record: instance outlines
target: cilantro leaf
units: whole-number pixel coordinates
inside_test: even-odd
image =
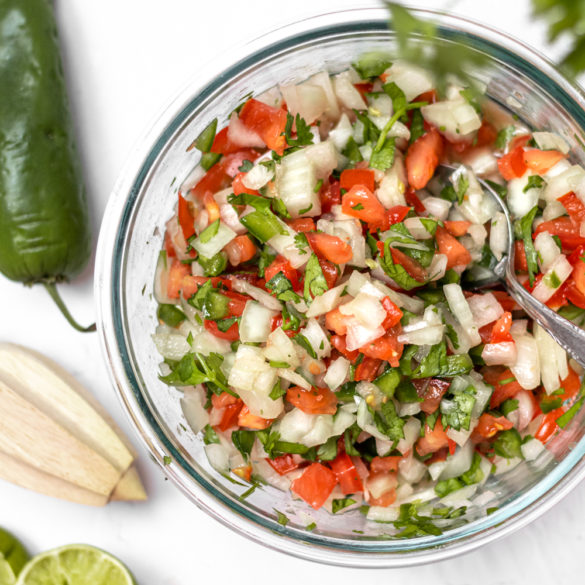
[[[539,212],[539,207],[537,205],[521,219],[516,221],[514,226],[515,230],[516,238],[523,241],[525,250],[528,269],[529,281],[531,286],[534,284],[535,276],[539,271],[538,264],[538,256],[532,238],[532,226],[537,213]]]
[[[332,500],[332,510],[333,514],[335,514],[343,509],[348,507],[356,503],[356,500],[350,497],[335,499]]]
[[[304,348],[307,352],[313,359],[317,359],[317,355],[314,349],[308,340],[305,336],[301,334],[297,334],[296,336],[292,338],[300,347]]]
[[[369,405],[368,408],[373,416],[376,427],[380,432],[396,443],[401,439],[404,438],[404,431],[403,429],[405,421],[398,416],[394,403],[391,399],[386,402],[381,404],[380,410],[373,410]]]
[[[307,263],[305,271],[304,292],[304,297],[307,302],[311,302],[312,298],[324,294],[329,288],[321,267],[318,258],[315,254],[312,254]]]
[[[535,188],[541,188],[544,184],[544,179],[541,177],[537,175],[531,175],[528,177],[528,181],[526,185],[523,190],[523,193],[525,193],[529,190]]]
[[[208,124],[208,125],[191,144],[186,151],[189,151],[195,148],[199,150],[203,153],[208,153],[211,149],[216,134],[218,119],[216,118]]]
[[[475,388],[470,385],[465,389],[456,393],[451,392],[440,401],[440,409],[442,421],[444,427],[449,426],[455,430],[465,429],[469,431],[471,419],[471,414],[476,401],[475,396]]]
[[[337,444],[339,438],[338,436],[334,436],[329,438],[326,442],[319,446],[317,453],[317,457],[322,461],[329,461],[334,460],[337,456],[338,451]]]
[[[214,444],[219,444],[220,442],[219,438],[217,434],[213,428],[208,424],[204,428],[203,440],[205,445]]]
[[[295,243],[295,246],[301,255],[307,254],[307,249],[309,245],[306,235],[302,232],[300,232],[295,235],[294,239]]]
[[[252,449],[254,443],[255,437],[255,432],[250,430],[238,430],[232,432],[231,438],[234,445],[242,455],[245,461],[247,461]]]
[[[390,67],[391,63],[387,54],[380,51],[374,51],[362,54],[357,62],[351,65],[360,76],[364,80],[380,76],[384,71]]]
[[[287,120],[285,130],[285,134],[286,140],[289,146],[304,146],[313,144],[313,136],[310,127],[302,117],[297,113],[295,118],[287,111]],[[292,132],[293,120],[296,127],[296,138],[292,138]]]

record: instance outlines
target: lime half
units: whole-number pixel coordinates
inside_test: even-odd
[[[55,585],[59,584],[76,585],[135,585],[135,581],[128,570],[118,559],[99,549],[87,545],[77,544],[57,548],[36,556],[28,562],[22,571],[17,581],[17,585]]]
[[[16,582],[16,577],[27,561],[29,557],[24,547],[16,538],[6,531],[0,528],[0,585],[11,585]]]

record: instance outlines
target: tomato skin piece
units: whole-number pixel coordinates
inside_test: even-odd
[[[498,169],[503,178],[508,181],[514,178],[518,178],[523,176],[527,170],[527,166],[524,159],[524,148],[521,146],[517,146],[507,154],[503,156],[497,161]]]
[[[337,205],[341,204],[340,184],[338,180],[333,180],[330,178],[329,182],[324,184],[321,188],[319,195],[322,213],[330,213],[333,205]]]
[[[570,191],[557,199],[565,208],[570,217],[576,222],[580,223],[579,224],[585,220],[585,206],[573,191]]]
[[[336,282],[339,275],[336,265],[323,258],[318,258],[320,266],[326,281],[327,285],[329,289],[334,288]]]
[[[390,250],[394,263],[400,264],[413,279],[421,283],[421,285],[427,280],[427,272],[419,263],[397,248],[390,248]]]
[[[405,192],[404,196],[406,202],[408,206],[414,208],[415,212],[419,214],[425,213],[426,209],[413,188],[408,188]]]
[[[319,257],[323,257],[330,262],[337,264],[344,264],[350,261],[354,255],[351,247],[339,237],[323,233],[307,232],[306,236],[311,248]]]
[[[563,250],[572,251],[581,245],[585,245],[585,239],[580,234],[580,225],[567,216],[540,223],[536,228],[533,234],[533,238],[543,231],[547,231],[554,236],[558,236],[562,244]]]
[[[435,236],[440,254],[443,254],[447,256],[447,269],[451,269],[455,266],[467,266],[471,261],[471,256],[468,250],[442,226],[438,225],[436,231]]]
[[[290,403],[304,412],[308,414],[334,414],[337,410],[337,397],[330,389],[313,387],[308,391],[298,386],[295,386],[288,389],[286,395],[286,400]]]
[[[366,187],[359,185],[355,185],[346,193],[342,197],[342,210],[345,214],[363,221],[367,223],[369,227],[381,227],[385,225],[386,215],[386,210],[372,191]]]
[[[524,163],[527,168],[540,175],[544,174],[550,170],[550,169],[567,156],[557,150],[547,150],[545,151],[537,149],[529,149],[524,151]]]
[[[283,318],[281,313],[280,315],[276,315],[272,318],[271,327],[271,331],[273,331],[279,327],[282,327],[284,323]],[[284,333],[290,338],[294,337],[298,333],[298,329],[289,329],[285,330],[283,329]]]
[[[319,463],[315,462],[308,466],[301,476],[293,481],[290,490],[315,509],[319,509],[325,502],[333,490],[337,482],[337,478],[332,470]]]
[[[425,432],[424,436],[418,439],[415,446],[417,452],[421,457],[437,451],[445,447],[449,447],[449,440],[443,427],[440,415],[436,421],[433,429],[430,429],[428,425],[425,424],[424,431]]]
[[[240,399],[225,392],[219,395],[212,394],[212,404],[214,409],[223,409],[223,413],[221,421],[217,426],[222,432],[232,427],[237,425],[239,414],[243,406],[243,401]]]
[[[438,165],[443,152],[443,142],[441,136],[435,127],[431,127],[430,130],[418,138],[414,143],[409,146],[406,156],[406,170],[410,187],[416,190],[423,189],[432,177]]]
[[[581,295],[585,297],[585,261],[582,259],[585,258],[585,245],[580,245],[574,250],[568,258],[569,263],[573,265],[573,270],[571,276],[571,281],[574,286]]]
[[[297,290],[299,285],[298,271],[292,267],[287,259],[283,255],[278,255],[270,265],[265,270],[265,279],[267,283],[280,272],[291,282],[294,290]]]
[[[228,133],[229,129],[228,125],[216,134],[211,148],[211,152],[224,155],[229,154],[236,152],[240,150],[241,146],[229,140]]]
[[[512,316],[510,312],[504,312],[498,319],[493,326],[491,336],[490,343],[495,344],[505,342],[512,342],[514,341],[510,333],[512,322]]]
[[[202,201],[203,198],[207,192],[216,193],[221,190],[230,186],[232,182],[231,177],[225,172],[224,168],[221,164],[217,163],[208,170],[207,172],[191,191],[193,193],[194,197]]]
[[[330,340],[331,345],[341,354],[352,363],[358,358],[359,354],[359,350],[348,351],[346,344],[345,335],[333,335]]]
[[[341,451],[337,456],[330,464],[332,470],[335,474],[341,489],[344,494],[351,494],[361,492],[363,491],[363,483],[353,462],[345,451]]]
[[[227,406],[239,403],[242,400],[226,392],[222,392],[220,395],[212,394],[211,398],[212,406],[217,409],[225,408]]]
[[[517,240],[514,244],[514,268],[516,272],[528,272],[528,267],[526,254],[525,247],[523,241]]]
[[[285,475],[290,472],[295,470],[300,466],[295,461],[291,454],[284,454],[284,455],[277,457],[273,459],[267,458],[265,459],[271,466],[279,475]]]
[[[178,218],[185,240],[187,241],[195,234],[194,221],[194,217],[191,211],[188,201],[179,192],[178,197]]]
[[[506,400],[515,396],[518,392],[522,390],[522,386],[517,381],[509,368],[502,370],[499,368],[485,368],[483,371],[484,379],[490,384],[494,386],[494,391],[490,399],[490,408],[496,409]],[[513,379],[513,380],[504,384],[500,384],[502,380]]]
[[[479,419],[478,424],[474,430],[474,434],[483,439],[488,439],[494,437],[499,431],[512,429],[513,423],[504,416],[496,417],[487,413],[483,413]]]
[[[356,368],[354,377],[355,381],[367,381],[371,382],[373,380],[377,377],[377,373],[382,362],[382,360],[374,358],[369,357],[365,357],[362,361]]]
[[[375,175],[373,170],[369,169],[345,169],[340,176],[340,188],[349,191],[355,186],[362,186],[373,192],[375,188]]]
[[[204,325],[205,329],[212,333],[216,337],[226,340],[231,341],[235,341],[239,339],[239,326],[237,322],[233,323],[225,332],[220,331],[215,321],[209,320],[204,320]]]
[[[439,407],[440,401],[449,388],[451,383],[449,380],[447,380],[436,378],[426,379],[411,380],[416,389],[419,397],[423,399],[421,403],[421,410],[426,414],[433,414]]]
[[[411,210],[411,207],[407,206],[397,205],[399,206],[394,206],[387,210],[387,215],[388,227],[403,221]]]
[[[239,117],[243,124],[249,129],[257,133],[267,146],[268,148],[277,152],[277,154],[282,155],[286,146],[286,139],[284,135],[287,119],[287,113],[282,109],[273,107],[254,99],[249,99],[244,105],[240,112]]]

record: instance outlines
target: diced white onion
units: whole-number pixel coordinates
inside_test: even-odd
[[[447,457],[446,464],[441,474],[439,479],[442,480],[458,477],[467,471],[471,467],[474,451],[474,446],[471,442],[467,442],[464,446],[457,448],[454,454]]]
[[[351,79],[351,72],[345,71],[335,76],[334,76],[332,80],[334,91],[340,103],[348,109],[365,110],[367,106],[358,90],[354,86]]]
[[[240,340],[245,343],[250,342],[257,343],[266,341],[271,331],[271,325],[272,319],[277,313],[265,307],[256,301],[251,300],[246,302],[239,326],[239,332]]]
[[[444,199],[432,196],[430,196],[425,198],[422,202],[423,205],[430,215],[440,220],[446,220],[448,216],[452,203]]]
[[[535,323],[534,328],[534,338],[537,344],[540,361],[540,366],[542,382],[546,392],[549,395],[560,387],[561,381],[565,376],[560,375],[558,358],[561,351],[561,359],[561,364],[566,364],[566,353],[547,332],[539,325]],[[563,361],[562,356],[565,356]]]
[[[258,147],[260,148],[265,146],[264,142],[257,133],[247,127],[239,118],[238,114],[235,112],[231,115],[228,130],[228,140],[236,144],[241,147],[251,147],[253,148]]]
[[[334,144],[338,151],[344,150],[349,140],[353,133],[353,128],[347,114],[343,113],[337,125],[329,134],[329,138]]]
[[[305,326],[301,331],[317,355],[318,359],[321,359],[327,357],[331,354],[331,346],[328,338],[320,324],[314,318],[310,318]]]
[[[346,346],[348,351],[353,351],[360,348],[384,335],[385,331],[381,325],[373,329],[364,326],[355,318],[350,318],[347,322]]]
[[[296,368],[301,364],[294,344],[280,326],[273,331],[269,335],[265,346],[262,351],[265,358],[270,361],[280,361],[288,363],[291,368]]]
[[[289,442],[300,443],[308,447],[312,447],[324,443],[331,436],[333,436],[333,415],[314,415],[305,413],[297,408],[295,408],[284,415],[278,426],[278,430],[281,440]]]
[[[584,193],[585,169],[578,165],[573,165],[568,168],[559,174],[547,179],[547,183],[544,189],[543,194],[544,199],[549,202],[553,201],[573,190],[581,199]]]
[[[351,301],[340,306],[339,310],[343,315],[354,316],[361,325],[373,330],[379,327],[386,318],[387,314],[379,299],[363,292],[359,292],[357,296]]]
[[[343,302],[345,297],[341,296],[345,287],[344,285],[341,285],[328,290],[322,295],[315,297],[306,314],[308,318],[320,316],[332,310],[338,306]]]
[[[511,366],[515,364],[517,359],[517,354],[516,347],[514,342],[502,342],[494,344],[490,343],[484,345],[482,352],[482,358],[488,366],[497,365],[502,365]]]
[[[489,240],[489,244],[492,252],[498,261],[502,258],[503,253],[507,250],[508,238],[508,230],[505,215],[501,212],[497,212],[491,222],[491,226]]]
[[[289,262],[293,268],[299,268],[305,265],[309,259],[310,255],[306,253],[301,254],[296,244],[295,237],[298,234],[292,228],[280,220],[278,220],[284,234],[277,234],[268,240],[268,244],[274,248],[278,253],[283,255]]]
[[[400,439],[396,447],[397,450],[403,455],[413,448],[420,435],[421,423],[417,418],[411,417],[406,422],[403,427],[404,437]]]
[[[540,453],[545,450],[544,445],[537,439],[534,438],[521,445],[521,451],[523,456],[526,461],[532,461],[537,458]]]
[[[530,174],[526,173],[525,175],[519,178],[513,178],[508,183],[508,194],[506,200],[509,209],[513,217],[518,218],[524,217],[538,202],[542,189],[537,187],[526,189],[529,181]]]
[[[205,393],[201,387],[196,387],[190,386],[183,389],[183,396],[180,400],[181,407],[186,420],[193,431],[197,433],[203,429],[209,422],[209,415],[204,406],[206,399]]]
[[[535,298],[544,303],[548,301],[565,281],[571,275],[573,268],[564,254],[559,254],[551,264],[541,280],[535,287],[532,293]]]
[[[210,443],[209,445],[205,445],[204,448],[205,452],[211,466],[217,471],[222,474],[229,473],[230,469],[229,454],[228,450],[221,444],[215,443]]]
[[[470,307],[466,299],[460,286],[455,283],[451,283],[444,286],[443,290],[452,313],[466,332],[470,340],[472,347],[481,343],[481,339],[479,335],[478,328],[474,321]]]
[[[477,294],[467,298],[467,302],[471,311],[475,325],[480,328],[497,320],[504,312],[503,308],[492,293]]]
[[[394,82],[404,93],[407,101],[411,101],[416,97],[434,88],[434,81],[429,71],[423,68],[404,62],[395,61],[389,69],[385,72],[387,76],[386,82]]]
[[[516,344],[517,358],[515,365],[510,368],[518,382],[524,389],[531,390],[537,387],[540,383],[540,368],[538,348],[535,340],[530,334],[526,333],[525,335],[513,336]]]
[[[567,142],[557,134],[549,132],[533,132],[532,136],[540,150],[557,150],[567,155],[570,149]]]
[[[389,507],[373,506],[369,506],[367,514],[367,519],[372,521],[390,523],[395,521],[399,519],[400,513],[399,507],[387,506]]]
[[[246,294],[256,300],[267,308],[273,310],[278,311],[282,310],[282,303],[267,292],[253,285],[246,281],[231,275],[227,276],[232,283],[232,287],[234,291]]]
[[[417,483],[423,479],[427,472],[427,466],[413,456],[413,452],[407,458],[400,460],[398,467],[399,473],[408,483]]]
[[[307,158],[313,163],[315,171],[316,180],[326,180],[338,164],[338,152],[333,142],[329,140],[316,144],[307,147],[303,151]],[[307,213],[303,216],[311,216],[316,214]],[[319,199],[317,192],[314,198]]]
[[[261,164],[256,164],[253,168],[244,175],[242,179],[242,182],[247,189],[258,190],[265,186],[268,182],[272,180],[274,176],[274,171],[266,166]]]
[[[297,85],[279,86],[279,88],[290,112],[294,117],[298,114],[310,125],[327,110],[328,106],[328,101],[323,88],[307,83]]]
[[[331,362],[323,379],[324,383],[332,390],[335,390],[341,386],[345,381],[349,372],[350,362],[345,358],[341,356]]]
[[[404,194],[406,181],[406,174],[402,155],[397,152],[392,166],[385,174],[376,192],[376,195],[385,208],[390,208],[399,205],[406,205]]]
[[[217,233],[205,242],[201,242],[201,236],[198,236],[192,243],[192,247],[202,256],[206,258],[211,258],[223,249],[223,247],[236,237],[236,232],[220,221],[218,228]]]
[[[186,339],[183,335],[171,333],[156,333],[152,335],[152,339],[158,351],[165,359],[169,359],[174,361],[178,361],[192,349]]]
[[[431,239],[433,236],[427,229],[419,217],[409,217],[411,218],[406,218],[403,222],[404,225],[415,239],[420,240],[424,240]]]
[[[309,217],[320,215],[321,211],[321,204],[317,193],[315,193],[316,175],[315,165],[308,157],[304,150],[300,150],[283,158],[277,169],[276,178],[276,187],[280,198],[293,218],[302,216]]]
[[[288,381],[295,386],[298,386],[306,390],[311,390],[311,385],[304,377],[290,369],[280,368],[282,369],[278,369],[278,375],[282,378]]]

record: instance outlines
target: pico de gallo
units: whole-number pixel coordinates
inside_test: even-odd
[[[475,91],[452,84],[440,96],[430,71],[368,55],[348,70],[332,75],[323,71],[298,84],[279,86],[246,101],[223,123],[213,119],[189,148],[201,159],[179,190],[175,214],[169,219],[155,280],[159,325],[152,339],[163,358],[161,380],[183,390],[182,405],[188,423],[202,438],[211,465],[222,474],[233,474],[253,487],[262,481],[291,492],[311,507],[339,514],[359,508],[372,520],[399,522],[406,503],[454,504],[463,511],[491,477],[545,454],[547,444],[567,425],[583,403],[579,368],[544,330],[529,319],[498,284],[480,292],[473,287],[506,252],[505,219],[477,179],[487,179],[507,203],[515,221],[516,270],[518,278],[535,297],[580,324],[585,313],[585,169],[568,161],[568,144],[550,132],[533,132]],[[447,179],[440,179],[437,169],[442,162],[457,167]],[[489,496],[481,499],[489,511]]]

